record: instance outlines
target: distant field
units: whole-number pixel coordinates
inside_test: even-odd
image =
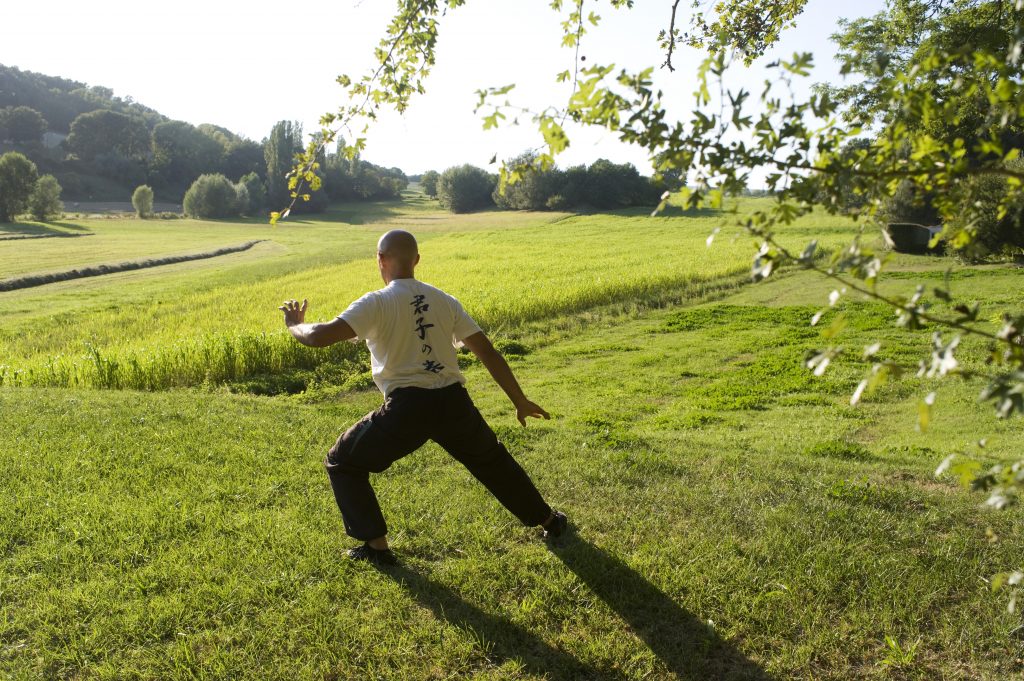
[[[107,221],[70,222],[97,235],[55,243],[107,239],[127,257],[138,248],[177,249],[184,239],[270,239],[247,253],[0,294],[0,637],[0,677],[16,679],[629,679],[999,680],[1024,678],[1020,620],[986,581],[995,573],[1021,566],[1020,513],[981,510],[981,498],[932,473],[945,455],[970,452],[987,464],[1019,458],[1024,420],[997,421],[978,397],[978,381],[904,377],[850,407],[850,394],[871,365],[860,358],[863,346],[880,341],[879,357],[912,366],[929,357],[932,329],[898,331],[889,308],[848,295],[814,328],[809,322],[835,285],[805,271],[748,284],[752,241],[727,227],[707,249],[706,236],[732,219],[716,214],[674,216],[485,213],[453,217],[416,198],[405,203],[347,206],[315,219],[282,224]],[[520,429],[506,399],[478,363],[464,356],[470,391],[489,421],[554,504],[570,513],[576,533],[551,547],[517,524],[466,472],[432,444],[374,478],[403,566],[385,573],[345,560],[346,538],[320,462],[339,432],[381,401],[368,379],[365,350],[351,343],[326,351],[306,350],[283,333],[277,305],[285,297],[308,296],[313,319],[327,319],[379,281],[372,257],[377,236],[390,227],[407,227],[421,237],[421,278],[455,292],[505,349],[526,391],[554,417]],[[943,257],[898,256],[881,290],[898,295],[949,278],[953,291],[981,304],[983,319],[994,322],[997,309],[1024,309],[1020,270],[1007,265],[967,267]],[[830,248],[856,232],[845,219],[808,216],[782,236],[796,246],[817,235]],[[830,342],[821,333],[839,313],[848,325],[835,341],[847,349],[821,378],[804,366],[807,353]],[[920,399],[936,391],[931,428],[915,430]],[[969,368],[983,366],[983,344],[965,341],[961,359]],[[84,256],[53,243],[50,263],[63,269]],[[17,262],[11,242],[0,242],[0,257]]]

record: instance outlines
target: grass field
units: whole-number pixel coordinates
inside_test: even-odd
[[[347,207],[315,221],[270,228],[260,224],[92,221],[70,226],[97,234],[88,238],[0,242],[0,263],[23,263],[8,249],[38,242],[55,269],[85,263],[93,254],[71,248],[94,239],[112,239],[119,259],[187,250],[196,238],[216,245],[267,237],[266,248],[218,259],[0,294],[0,364],[8,366],[0,393],[0,676],[13,678],[494,679],[1023,679],[1020,623],[985,580],[1020,563],[1019,515],[983,512],[978,498],[931,474],[941,459],[987,437],[984,461],[1017,459],[1024,430],[1021,420],[996,422],[972,383],[905,378],[850,408],[849,396],[869,365],[857,360],[861,346],[881,340],[881,357],[913,364],[927,356],[930,328],[911,334],[893,329],[888,309],[850,298],[840,304],[849,325],[838,341],[851,350],[819,379],[802,367],[805,353],[826,343],[809,321],[832,287],[807,272],[747,285],[751,243],[725,228],[709,251],[704,240],[722,216],[491,214],[451,217],[416,199],[405,204]],[[462,469],[432,444],[375,479],[403,566],[383,572],[345,560],[346,539],[320,461],[341,430],[381,400],[367,385],[364,351],[348,343],[334,353],[299,350],[281,331],[276,305],[285,297],[309,296],[315,318],[329,318],[378,281],[372,258],[375,238],[392,225],[410,228],[421,237],[421,279],[450,289],[504,346],[526,391],[555,417],[521,430],[505,398],[479,365],[466,360],[470,389],[485,415],[554,505],[569,512],[577,532],[551,546],[517,523]],[[909,292],[953,266],[952,286],[994,310],[1024,306],[1018,271],[999,266],[964,268],[942,258],[900,256],[885,290]],[[856,229],[845,221],[811,216],[782,237],[800,245],[814,234],[835,245]],[[931,429],[916,432],[918,401],[931,389],[938,393]],[[95,390],[129,383],[131,361],[142,390]],[[237,359],[247,341],[254,356]]]

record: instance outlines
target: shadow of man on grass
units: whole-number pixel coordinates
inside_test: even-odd
[[[771,677],[759,666],[722,638],[703,621],[681,607],[677,603],[618,558],[579,536],[572,536],[549,546],[550,550],[598,597],[626,623],[634,634],[643,641],[667,669],[681,679],[716,681],[750,680],[770,681]]]
[[[698,681],[770,681],[771,677],[697,617],[687,611],[618,558],[576,535],[548,547],[586,586],[626,623],[631,630],[677,678]],[[449,588],[404,566],[385,569],[387,574],[398,582],[418,601],[433,612],[436,617],[470,633],[486,647],[488,659],[498,663],[514,659],[530,673],[544,675],[553,681],[624,679],[625,675],[610,665],[596,666],[584,663],[565,651],[555,648],[538,636],[505,618],[485,612]]]
[[[515,659],[529,674],[544,675],[553,681],[579,681],[597,679],[624,679],[623,675],[612,670],[601,670],[585,664],[569,654],[552,646],[541,638],[507,619],[484,611],[468,602],[453,590],[428,578],[404,566],[385,568],[384,573],[398,582],[421,604],[432,611],[435,617],[469,633],[484,647],[488,660],[498,664]]]

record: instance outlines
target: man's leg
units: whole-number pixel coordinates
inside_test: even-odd
[[[445,414],[441,424],[436,425],[431,437],[451,455],[462,464],[512,513],[526,526],[543,525],[551,520],[553,512],[527,474],[496,436],[477,409],[463,387],[446,388]]]
[[[381,408],[369,414],[341,435],[326,457],[325,466],[348,535],[368,543],[375,548],[386,548],[387,527],[376,496],[369,481],[369,474],[383,472],[395,461],[420,447],[427,439],[408,400],[387,400]]]

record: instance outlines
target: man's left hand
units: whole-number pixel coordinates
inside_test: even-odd
[[[307,307],[307,301],[305,298],[300,305],[296,300],[290,300],[286,301],[278,309],[284,312],[284,318],[285,324],[289,327],[304,323],[305,314]]]
[[[547,420],[551,418],[549,414],[542,408],[538,405],[529,400],[525,400],[521,403],[516,405],[517,419],[523,427],[526,427],[526,421],[527,417],[542,418]]]

